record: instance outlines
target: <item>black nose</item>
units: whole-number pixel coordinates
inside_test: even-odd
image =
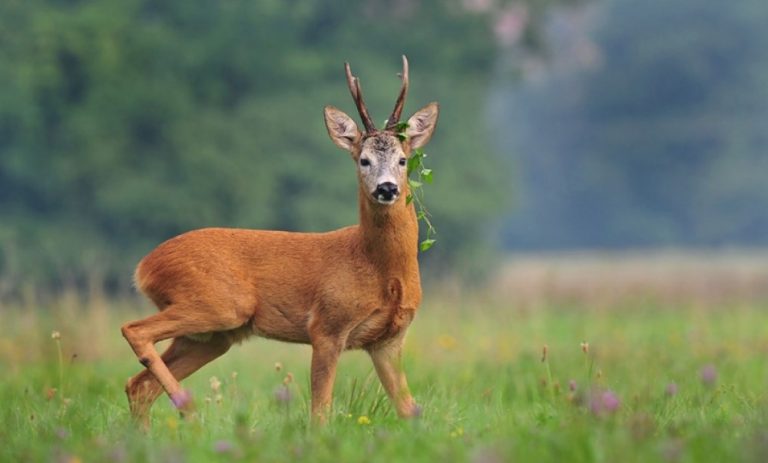
[[[386,182],[377,186],[375,193],[375,195],[378,199],[386,201],[391,201],[398,193],[398,189],[397,185],[391,182]]]

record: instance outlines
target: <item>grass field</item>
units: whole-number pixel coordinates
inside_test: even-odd
[[[693,462],[768,461],[768,303],[719,301],[715,304],[666,302],[644,296],[594,306],[583,300],[526,304],[524,309],[499,297],[458,295],[449,298],[432,291],[409,332],[405,362],[412,390],[423,408],[423,417],[407,422],[397,420],[383,394],[367,357],[358,351],[345,354],[339,367],[332,424],[322,429],[308,429],[309,348],[252,338],[186,381],[198,404],[198,420],[182,422],[166,397],[160,397],[153,410],[153,428],[148,435],[133,429],[122,386],[140,367],[118,331],[121,323],[151,312],[149,305],[135,301],[82,303],[72,296],[38,308],[5,306],[0,312],[3,336],[0,340],[0,461],[381,461],[516,461],[617,462],[648,461]]]

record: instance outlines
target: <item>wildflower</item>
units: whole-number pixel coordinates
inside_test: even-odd
[[[569,380],[568,387],[570,392],[574,392],[575,393],[577,389],[577,384],[575,380],[574,379],[570,379],[572,380]]]
[[[58,391],[57,388],[48,388],[45,393],[47,401],[48,400],[49,401],[53,399],[56,395]]]
[[[464,432],[463,427],[460,426],[456,428],[450,434],[450,436],[454,438],[463,436]]]
[[[214,443],[214,451],[217,453],[229,453],[233,451],[234,445],[230,441],[224,440],[219,440]]]
[[[210,386],[213,392],[217,392],[219,391],[221,386],[221,382],[219,380],[216,376],[214,376],[209,379]]]
[[[621,403],[619,397],[613,391],[608,390],[604,391],[596,391],[592,393],[590,404],[590,411],[597,416],[615,413],[619,408]]]
[[[608,412],[614,412],[618,409],[620,405],[620,401],[617,395],[613,391],[608,390],[601,394],[601,400],[603,408]]]
[[[665,394],[670,397],[671,397],[676,395],[678,391],[678,387],[676,383],[674,382],[670,382],[665,388]]]
[[[451,350],[455,348],[457,343],[456,339],[450,335],[444,334],[439,336],[437,342],[440,347],[446,350]]]
[[[186,390],[183,389],[178,392],[171,395],[171,400],[174,406],[178,409],[183,409],[190,405],[192,401],[191,394]]]
[[[285,404],[287,405],[292,399],[292,395],[291,390],[286,386],[284,385],[277,388],[274,393],[275,400],[279,403]]]
[[[59,340],[61,337],[61,335],[59,331],[55,331],[54,329],[51,334],[51,338],[54,340]]]
[[[703,367],[700,372],[700,377],[703,384],[707,386],[713,386],[717,379],[717,371],[715,365],[709,364]]]
[[[417,404],[414,404],[412,410],[412,417],[416,418],[420,418],[422,416],[423,412],[423,407]]]
[[[294,377],[292,373],[288,372],[283,381],[283,385],[287,385],[293,382]]]
[[[238,373],[235,371],[234,370],[231,374],[231,377],[234,382],[237,379]]]
[[[581,342],[581,349],[584,354],[588,354],[589,352],[589,343],[585,341]]]
[[[371,421],[367,416],[363,415],[359,417],[357,421],[359,425],[370,425],[371,423]]]
[[[178,420],[174,417],[168,417],[166,421],[166,424],[169,429],[169,430],[174,431],[178,428]]]
[[[276,362],[274,365],[275,371],[280,372],[282,370],[283,366],[281,362]]]

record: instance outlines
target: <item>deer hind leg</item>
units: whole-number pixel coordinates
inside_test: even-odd
[[[401,362],[402,340],[370,348],[368,352],[372,359],[376,371],[384,388],[394,405],[398,415],[402,418],[414,417],[419,415],[420,409],[414,400],[409,390],[406,377]]]
[[[129,323],[122,327],[122,333],[140,361],[160,384],[180,411],[184,414],[194,409],[188,394],[183,389],[155,348],[154,344],[162,340],[173,338],[180,338],[186,335],[232,330],[241,326],[248,320],[240,320],[233,312],[222,312],[214,310],[200,310],[195,306],[190,307],[177,305],[171,305],[161,312],[141,320]]]
[[[184,338],[175,338],[161,357],[174,377],[180,382],[206,364],[227,352],[231,345],[227,337],[222,333],[215,333],[208,342],[199,342]],[[126,386],[126,391],[132,416],[145,428],[149,428],[149,411],[153,403],[162,392],[163,388],[151,372],[145,369],[130,379]]]

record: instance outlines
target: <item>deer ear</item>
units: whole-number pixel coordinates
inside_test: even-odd
[[[434,102],[427,105],[415,113],[408,121],[408,127],[406,131],[412,149],[423,147],[430,139],[436,126],[439,111],[439,107],[438,103]]]
[[[342,111],[332,106],[325,106],[324,111],[325,123],[331,140],[340,148],[352,151],[353,146],[360,140],[361,134],[355,122],[346,114]]]

